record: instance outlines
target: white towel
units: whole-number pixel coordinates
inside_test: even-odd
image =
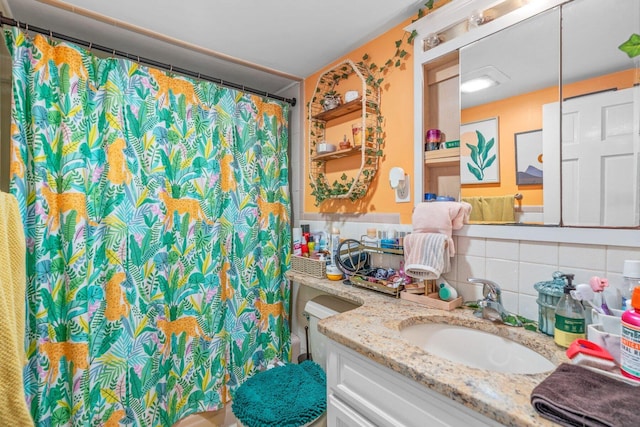
[[[449,271],[450,267],[450,259],[447,247],[449,238],[447,235],[438,233],[411,233],[404,238],[405,270],[406,275],[422,280],[437,279],[441,274]]]

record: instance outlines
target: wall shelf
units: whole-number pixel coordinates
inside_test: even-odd
[[[360,154],[361,150],[361,146],[357,146],[346,149],[324,154],[320,154],[313,157],[312,160],[317,161],[323,161],[341,158],[355,155]]]
[[[320,75],[314,91],[315,95],[308,105],[308,114],[309,172],[314,195],[318,204],[327,199],[347,198],[355,200],[364,196],[377,171],[381,138],[379,118],[380,88],[375,86],[375,81],[368,68],[361,63],[357,64],[348,59],[333,66]],[[332,126],[329,121],[352,114],[354,119],[359,121],[361,131],[358,139],[354,135],[352,148],[318,155],[317,148],[319,144],[326,141],[326,128]],[[361,85],[360,96],[354,100],[325,111],[321,103],[324,94],[335,90],[335,87],[342,79],[357,78]],[[343,178],[341,184],[330,184],[326,176],[325,166],[328,161],[351,156],[360,156],[360,167],[357,172]]]
[[[437,150],[427,151],[424,154],[424,161],[425,165],[440,165],[447,164],[454,165],[458,163],[460,158],[460,147],[444,149]]]

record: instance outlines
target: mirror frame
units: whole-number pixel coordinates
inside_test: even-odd
[[[414,204],[422,202],[423,188],[418,183],[424,182],[423,138],[424,132],[423,120],[424,68],[425,64],[476,41],[552,8],[573,1],[571,0],[540,0],[529,3],[428,50],[423,50],[424,40],[430,35],[439,33],[455,25],[466,21],[472,13],[490,8],[509,0],[455,0],[429,14],[405,28],[407,32],[417,31],[414,43],[414,148]],[[583,244],[600,244],[616,246],[640,247],[640,229],[634,228],[612,228],[574,227],[532,225],[468,225],[455,234],[465,236],[476,237]]]

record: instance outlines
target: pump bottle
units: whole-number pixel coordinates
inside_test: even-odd
[[[572,283],[574,276],[573,274],[565,274],[561,277],[565,277],[566,282],[563,295],[556,306],[555,314],[554,340],[559,346],[567,348],[577,339],[585,339],[585,315],[583,305],[571,296],[570,291],[576,289]]]
[[[622,333],[620,341],[621,359],[621,373],[626,377],[640,381],[640,290],[640,286],[634,288],[631,300],[631,304],[632,308],[624,312],[621,317]]]

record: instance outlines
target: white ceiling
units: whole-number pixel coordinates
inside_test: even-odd
[[[426,0],[215,0],[108,0],[1,0],[11,18],[91,42],[236,83],[276,94],[298,81],[331,64],[337,59],[414,15]],[[211,50],[273,71],[256,70],[255,68],[203,54],[114,25],[114,20],[124,26],[154,32],[194,46],[198,49]],[[94,14],[93,18],[82,15]]]

